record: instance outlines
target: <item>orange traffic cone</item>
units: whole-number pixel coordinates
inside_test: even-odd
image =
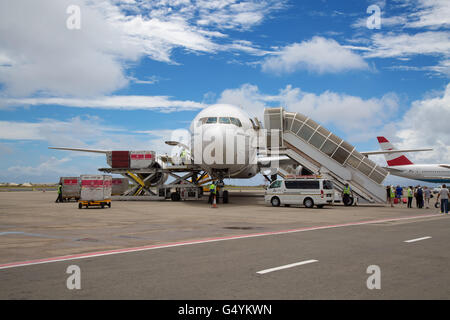
[[[216,199],[216,195],[214,195],[213,200],[212,206],[210,207],[215,208],[219,208],[217,206]]]

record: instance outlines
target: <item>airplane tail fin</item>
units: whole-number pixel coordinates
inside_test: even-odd
[[[384,154],[385,158],[387,162],[388,166],[392,166],[409,165],[413,164],[403,153],[399,152],[400,153],[390,153]],[[384,137],[380,136],[378,137],[377,138],[379,143],[382,150],[396,150],[396,148]]]

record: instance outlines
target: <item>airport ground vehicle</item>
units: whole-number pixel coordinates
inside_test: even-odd
[[[110,175],[81,175],[80,179],[81,183],[81,196],[78,202],[78,208],[81,209],[84,205],[87,209],[90,206],[101,206],[102,209],[106,206],[111,207],[111,200],[112,178]]]
[[[316,207],[321,208],[325,205],[332,205],[334,202],[334,187],[332,181],[312,176],[297,176],[295,177],[289,177],[284,180],[276,180],[270,184],[265,193],[265,203],[270,204],[275,207],[282,205],[303,205],[308,208]]]
[[[78,200],[78,207],[80,210],[84,206],[87,208],[91,206],[99,206],[102,208],[106,207],[107,205],[110,209],[111,207],[111,200],[109,199],[105,200],[99,201]]]

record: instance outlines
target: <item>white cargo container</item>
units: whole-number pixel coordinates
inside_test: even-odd
[[[126,178],[113,178],[112,181],[112,195],[123,195],[129,188],[129,180]]]
[[[147,168],[154,164],[155,158],[155,153],[152,151],[130,151],[130,168]]]
[[[80,179],[81,181],[81,195],[79,203],[79,208],[83,205],[89,206],[90,205],[101,205],[102,207],[106,204],[110,204],[111,195],[112,187],[112,177],[109,175],[81,175]]]
[[[62,198],[65,200],[73,199],[78,200],[80,197],[81,186],[80,185],[80,178],[78,177],[62,177],[60,178],[60,182],[62,185]]]

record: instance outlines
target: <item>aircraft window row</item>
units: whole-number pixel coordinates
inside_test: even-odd
[[[206,124],[213,124],[218,122],[222,124],[232,124],[239,127],[242,127],[242,124],[239,119],[232,117],[210,117],[206,118],[201,118],[199,121],[199,125]]]
[[[298,180],[300,181],[285,181],[285,185],[287,189],[320,189],[320,186],[319,181],[304,181]]]

